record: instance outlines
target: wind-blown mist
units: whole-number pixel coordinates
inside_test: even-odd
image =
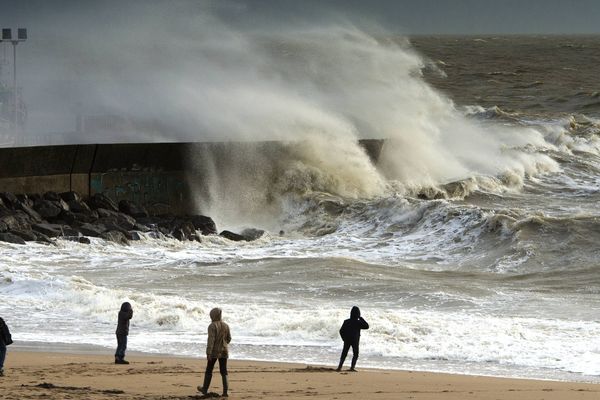
[[[470,180],[470,185],[520,185],[524,175],[558,168],[555,162],[543,155],[522,151],[529,143],[539,148],[547,146],[541,133],[531,129],[486,125],[468,119],[454,107],[452,101],[429,86],[420,75],[425,63],[404,40],[378,35],[377,39],[348,24],[290,28],[266,29],[257,34],[228,25],[211,13],[209,6],[180,3],[172,7],[156,4],[143,8],[124,8],[108,25],[93,21],[92,16],[54,27],[46,51],[37,46],[27,65],[34,65],[34,56],[47,66],[35,76],[40,94],[30,92],[32,125],[48,126],[43,117],[51,114],[55,120],[62,111],[79,109],[83,115],[107,115],[120,117],[120,124],[112,129],[65,136],[67,142],[216,141],[280,141],[279,151],[244,148],[244,155],[232,154],[225,164],[215,164],[215,155],[190,154],[190,160],[203,175],[198,194],[200,212],[226,213],[227,209],[258,210],[273,206],[283,193],[321,192],[343,197],[374,197],[390,190],[413,193],[454,181]],[[360,138],[387,139],[377,169],[356,141]],[[52,82],[56,96],[50,99],[40,82]],[[64,112],[65,120],[75,117]]]

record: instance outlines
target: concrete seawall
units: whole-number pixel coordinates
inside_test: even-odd
[[[241,146],[235,143],[140,143],[136,144],[104,144],[47,146],[12,148],[0,148],[0,192],[11,192],[16,194],[75,191],[87,197],[100,192],[117,201],[127,199],[143,205],[153,214],[169,213],[180,214],[195,212],[189,181],[191,174],[197,174],[193,179],[198,180],[198,171],[193,171],[189,160],[199,146],[209,152],[222,153],[223,148]],[[383,140],[361,140],[360,143],[372,160],[376,163],[383,144]],[[266,146],[277,146],[276,142],[267,143]]]

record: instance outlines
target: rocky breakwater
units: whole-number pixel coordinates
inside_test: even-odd
[[[77,192],[33,194],[16,194],[5,192],[0,194],[0,241],[18,244],[25,244],[32,241],[53,244],[57,238],[89,244],[91,236],[126,245],[131,241],[140,240],[145,235],[155,238],[171,238],[183,241],[202,241],[203,235],[216,235],[218,231],[215,223],[210,217],[201,215],[150,215],[144,207],[127,200],[122,200],[118,204],[102,194],[96,194],[84,200]],[[220,235],[231,240],[254,240],[261,236],[265,231],[252,229],[239,234],[223,231]]]

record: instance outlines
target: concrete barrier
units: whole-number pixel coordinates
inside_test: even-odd
[[[0,192],[25,193],[42,193],[48,191],[62,192],[75,191],[85,196],[102,193],[117,201],[125,199],[144,205],[151,213],[160,214],[168,213],[181,214],[194,212],[194,203],[190,188],[190,178],[198,185],[202,183],[203,175],[202,171],[194,170],[194,157],[212,157],[220,160],[219,164],[226,165],[230,148],[236,148],[240,151],[250,147],[266,149],[278,147],[277,142],[262,142],[253,144],[245,143],[164,143],[106,144],[49,146],[13,148],[0,148]],[[372,160],[377,162],[384,140],[361,140],[360,143]]]

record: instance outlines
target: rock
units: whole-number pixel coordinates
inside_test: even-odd
[[[42,198],[53,202],[57,202],[61,200],[62,200],[58,193],[52,191],[48,191],[43,194]]]
[[[147,233],[149,238],[163,240],[165,239],[165,235],[160,231],[158,230],[154,230]]]
[[[8,192],[2,192],[4,193],[0,193],[0,198],[4,204],[7,208],[14,208],[19,201],[17,197],[12,193]]]
[[[7,215],[0,216],[0,222],[4,223],[9,229],[14,230],[31,230],[31,224],[30,218],[26,214],[19,210]]]
[[[172,232],[172,236],[176,239],[180,241],[183,241],[187,239],[186,235],[183,231],[182,229],[177,229]]]
[[[51,238],[44,234],[39,232],[35,232],[37,237],[36,241],[42,243],[52,244],[54,245],[56,244]]]
[[[30,217],[33,222],[37,222],[38,223],[43,221],[43,220],[42,216],[29,205],[25,202],[21,202],[18,204],[18,208],[20,209]]]
[[[145,218],[149,216],[149,214],[145,208],[131,201],[127,200],[121,200],[118,204],[119,211],[135,218]]]
[[[203,235],[217,234],[217,230],[216,225],[212,218],[207,216],[199,215],[191,216],[190,220],[196,229],[201,231]]]
[[[37,236],[34,232],[30,231],[12,230],[8,233],[10,233],[19,237],[26,241],[35,241],[37,240]]]
[[[62,208],[51,201],[42,199],[35,202],[33,209],[38,212],[41,217],[45,219],[51,218],[55,218],[64,210]]]
[[[118,207],[113,200],[104,195],[100,193],[95,193],[88,201],[89,206],[93,209],[100,209],[100,208],[116,212],[119,211]]]
[[[123,230],[130,230],[134,228],[136,224],[136,220],[132,217],[128,215],[123,213],[105,209],[101,208],[96,210],[101,221],[102,222],[111,222],[119,227]]]
[[[9,228],[6,223],[5,223],[2,221],[0,221],[0,233],[5,232],[7,232]]]
[[[128,231],[126,235],[127,239],[131,241],[138,241],[143,239],[142,235],[137,231]]]
[[[265,231],[263,230],[252,228],[248,228],[243,230],[240,234],[247,241],[253,241],[258,239],[263,236]]]
[[[80,200],[68,200],[67,203],[68,206],[71,212],[86,214],[91,214],[92,212],[91,208],[84,202]]]
[[[81,202],[81,197],[77,192],[71,191],[69,192],[64,192],[59,195],[61,199],[68,203],[72,201],[75,202]]]
[[[177,229],[182,231],[185,237],[185,239],[190,240],[194,240],[194,237],[196,233],[196,231],[195,227],[192,222],[188,221],[182,221],[178,223]]]
[[[67,240],[69,241],[76,242],[84,244],[90,244],[91,242],[89,238],[82,236],[74,236],[68,235],[70,236],[66,236],[62,237],[63,240]]]
[[[63,234],[63,230],[61,225],[56,224],[38,223],[40,224],[36,224],[32,225],[32,229],[50,237],[55,237],[62,236]]]
[[[25,240],[18,236],[9,232],[3,232],[5,233],[0,233],[0,241],[16,244],[22,244],[22,245],[26,244]]]
[[[151,230],[150,228],[146,226],[139,223],[136,223],[134,227],[135,232],[136,231],[143,232],[147,232]]]
[[[39,194],[37,193],[32,193],[30,194],[23,194],[17,195],[20,201],[25,201],[25,199],[29,199],[32,203],[34,203],[44,198]]]
[[[80,232],[76,229],[70,226],[65,226],[62,228],[63,232],[63,236],[79,236],[79,234]]]
[[[101,237],[104,232],[106,231],[106,227],[102,224],[95,224],[85,223],[79,227],[79,231],[84,235],[86,236],[97,237]]]
[[[245,241],[245,239],[243,236],[227,230],[223,230],[219,235],[220,236],[233,241]]]
[[[119,231],[107,231],[102,234],[101,237],[106,240],[114,242],[120,244],[124,245],[128,245],[129,243],[127,239],[123,233]]]

